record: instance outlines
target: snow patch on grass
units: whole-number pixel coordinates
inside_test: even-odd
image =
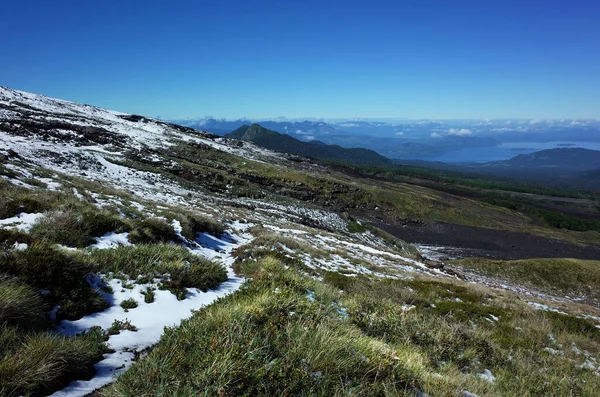
[[[105,249],[116,248],[120,246],[129,246],[133,245],[128,240],[129,233],[118,233],[110,232],[100,237],[96,237],[95,239],[97,242],[91,246],[91,248],[100,249]]]
[[[28,232],[30,231],[33,225],[39,218],[44,215],[41,213],[21,213],[14,217],[9,218],[0,220],[0,227],[5,228],[11,228],[19,230],[19,231]]]
[[[239,289],[244,280],[236,276],[231,268],[235,259],[231,254],[235,248],[250,241],[251,236],[224,236],[220,239],[210,236],[211,245],[189,248],[196,254],[212,259],[217,259],[228,267],[228,280],[215,289],[203,292],[194,288],[188,288],[185,299],[180,301],[169,291],[158,289],[157,280],[151,283],[141,284],[128,283],[124,285],[122,280],[116,279],[104,280],[114,293],[105,295],[112,307],[104,311],[87,316],[75,321],[62,321],[58,328],[59,332],[68,335],[74,335],[89,329],[94,326],[99,326],[106,330],[110,328],[115,320],[122,321],[129,320],[138,331],[123,330],[119,334],[110,336],[107,343],[114,352],[103,355],[104,359],[95,365],[96,375],[90,380],[73,382],[67,387],[53,394],[54,397],[72,397],[83,396],[114,381],[116,376],[130,368],[139,353],[157,343],[166,327],[176,326],[183,320],[192,316],[193,312]],[[133,299],[139,304],[136,308],[125,310],[120,305],[124,300]],[[153,303],[145,303],[143,293],[149,289],[154,289],[155,296]],[[95,279],[90,282],[98,287],[102,284],[101,280]],[[210,235],[203,235],[200,241],[207,243]],[[104,241],[109,241],[119,234],[113,234]]]

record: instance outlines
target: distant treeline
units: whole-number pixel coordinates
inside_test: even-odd
[[[515,180],[503,177],[446,170],[439,170],[415,166],[398,165],[390,166],[360,166],[336,163],[367,177],[373,177],[396,181],[405,182],[411,177],[433,182],[432,188],[440,184],[453,185],[453,189],[471,191],[462,187],[470,187],[480,189],[500,190],[505,191],[559,197],[600,200],[600,193],[569,186],[568,188],[557,187],[554,183],[544,180]]]
[[[479,200],[490,204],[503,207],[524,213],[543,222],[547,225],[552,227],[577,231],[589,231],[591,230],[600,231],[600,220],[590,219],[585,219],[559,212],[542,209],[514,199],[509,199],[492,197]]]

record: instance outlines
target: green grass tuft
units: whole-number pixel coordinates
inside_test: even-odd
[[[19,283],[13,280],[2,280],[0,277],[0,322],[23,329],[42,329],[48,327],[48,321],[46,317],[45,306],[39,293],[29,286]]]
[[[87,206],[74,206],[67,209],[48,212],[34,224],[31,230],[31,234],[34,238],[45,242],[62,244],[71,247],[85,247],[94,243],[94,237],[98,237],[110,232],[123,230],[125,225],[118,217],[109,213]]]
[[[227,280],[227,272],[221,265],[193,254],[182,246],[167,244],[154,244],[150,245],[139,245],[106,250],[92,250],[88,254],[80,256],[91,266],[98,271],[106,273],[111,272],[115,274],[120,272],[126,274],[132,279],[137,279],[139,275],[151,280],[154,276],[159,278],[166,274],[170,274],[170,281],[165,283],[165,288],[179,290],[186,288],[198,288],[204,291],[215,288],[222,282]]]
[[[179,237],[175,232],[173,226],[163,219],[159,218],[148,218],[134,223],[133,230],[130,232],[129,241],[135,244],[166,243],[179,241]]]
[[[120,334],[120,332],[124,330],[133,331],[133,332],[137,331],[137,327],[134,326],[136,325],[131,324],[130,320],[126,319],[124,320],[120,320],[114,319],[113,323],[109,329],[107,330],[107,334],[110,335],[115,335]]]
[[[8,349],[0,349],[0,395],[7,396],[32,395],[46,395],[61,387],[67,385],[71,380],[88,376],[94,373],[93,364],[101,358],[106,349],[104,342],[104,333],[99,329],[93,329],[83,335],[76,337],[69,337],[39,333],[28,335],[15,335],[14,332],[0,324],[0,347],[3,343]]]
[[[86,278],[93,269],[89,264],[82,260],[78,256],[70,255],[49,245],[36,242],[23,251],[8,251],[0,254],[0,271],[10,275],[18,277],[21,282],[38,290],[45,289],[51,293],[47,299],[48,304],[59,304],[61,307],[57,314],[59,319],[76,319],[87,314],[105,309],[108,305],[101,295],[94,291],[87,282]]]
[[[138,304],[136,300],[132,298],[129,298],[129,299],[122,301],[120,305],[122,308],[126,310],[131,309],[138,307]]]
[[[505,261],[476,258],[471,258],[454,262],[468,269],[484,275],[498,277],[523,285],[565,295],[572,294],[581,294],[590,297],[600,298],[600,261],[569,259],[533,259],[510,261]]]

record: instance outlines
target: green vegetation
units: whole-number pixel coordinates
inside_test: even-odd
[[[546,181],[516,180],[498,176],[428,168],[417,166],[401,165],[386,167],[379,167],[367,166],[363,167],[351,166],[345,166],[367,177],[374,177],[403,182],[409,180],[408,178],[417,178],[432,182],[431,187],[440,187],[440,183],[452,185],[453,188],[468,187],[477,188],[477,190],[485,189],[503,191],[535,194],[547,196],[592,199],[598,199],[598,193],[569,188],[561,188],[549,185]]]
[[[227,273],[221,265],[193,254],[182,246],[167,244],[149,244],[115,248],[110,250],[93,250],[80,257],[97,270],[106,273],[125,274],[131,279],[136,280],[142,277],[147,280],[155,278],[161,278],[168,273],[170,281],[163,281],[164,287],[171,290],[180,290],[184,288],[198,288],[204,291],[214,288],[227,279]]]
[[[44,329],[48,324],[41,297],[33,288],[25,284],[21,284],[13,280],[2,280],[0,277],[0,324],[5,324],[23,329]]]
[[[129,299],[122,301],[120,305],[126,311],[129,309],[133,309],[139,306],[136,300],[132,298],[129,298]]]
[[[58,335],[53,331],[55,323],[65,319],[74,320],[109,307],[107,301],[88,281],[91,273],[111,273],[126,280],[122,287],[133,287],[134,282],[145,283],[157,278],[162,280],[161,288],[169,289],[181,299],[185,297],[185,288],[194,287],[204,290],[214,288],[227,279],[227,273],[222,266],[192,254],[182,246],[162,243],[181,240],[170,223],[173,218],[181,221],[183,235],[192,239],[198,231],[221,235],[224,231],[223,225],[209,217],[190,211],[179,211],[170,207],[168,220],[152,218],[144,219],[144,215],[130,205],[129,194],[78,179],[65,177],[63,190],[57,191],[19,187],[0,179],[0,218],[12,217],[22,212],[45,214],[33,226],[30,233],[0,227],[0,395],[12,396],[27,395],[47,395],[65,386],[72,380],[93,376],[95,364],[106,350],[105,337],[126,330],[135,331],[136,327],[128,320],[115,322],[106,333],[99,329],[93,329],[82,335],[71,337]],[[109,232],[120,232],[131,231],[132,241],[150,243],[110,250],[66,250],[55,245],[84,248],[94,243],[94,238]],[[149,304],[155,300],[155,291],[149,288],[144,294],[144,301]],[[123,307],[129,310],[137,306],[137,301],[123,301]],[[74,188],[83,196],[75,197]],[[116,213],[127,214],[122,218]],[[50,311],[57,317],[50,318]]]
[[[182,228],[181,234],[189,240],[195,240],[197,233],[207,233],[217,237],[220,237],[225,231],[223,224],[210,217],[190,212],[181,214],[180,216],[174,218],[179,220]]]
[[[21,181],[27,184],[37,187],[43,188],[47,188],[48,185],[44,182],[34,178],[22,178]]]
[[[113,335],[120,334],[121,331],[126,330],[135,332],[138,329],[127,319],[124,320],[114,320],[113,324],[111,326],[107,331],[108,336],[109,335]]]
[[[155,299],[155,294],[154,289],[148,287],[146,291],[142,291],[142,295],[143,293],[145,303],[153,303]]]
[[[592,298],[600,298],[599,288],[600,284],[600,261],[589,261],[573,259],[533,259],[514,261],[505,261],[476,258],[472,258],[453,262],[465,268],[485,275],[498,277],[526,286],[563,295],[585,295]]]
[[[16,230],[10,229],[4,229],[0,228],[0,248],[5,250],[10,248],[17,243],[21,243],[30,244],[32,241],[31,237],[27,234]]]
[[[136,222],[129,236],[129,241],[135,244],[165,243],[179,241],[179,238],[171,224],[161,218],[147,218],[140,221]]]
[[[57,313],[58,319],[75,319],[87,314],[101,310],[109,306],[102,297],[86,283],[86,278],[93,269],[89,264],[77,257],[42,243],[34,243],[26,249],[21,251],[7,251],[0,254],[0,273],[4,273],[17,278],[23,283],[28,285],[38,290],[47,290],[51,292],[45,299],[48,305],[60,304],[60,308]]]
[[[251,126],[245,125],[226,135],[226,137],[254,142],[257,145],[276,151],[314,158],[323,160],[336,161],[352,164],[385,165],[391,164],[391,160],[369,149],[355,148],[350,149],[335,145],[329,145],[322,143],[301,141],[288,135],[269,130],[257,124],[252,124]]]
[[[98,237],[110,232],[124,230],[125,224],[116,216],[104,211],[99,210],[90,206],[81,206],[77,205],[66,208],[48,212],[34,224],[31,230],[31,235],[35,238],[42,241],[61,244],[71,247],[85,247],[94,243],[94,237]]]
[[[400,394],[410,389],[410,372],[398,361],[394,360],[392,352],[334,317],[335,310],[319,302],[308,299],[305,281],[295,275],[282,272],[278,263],[267,261],[262,272],[240,292],[202,310],[178,328],[169,330],[147,358],[143,359],[102,394],[106,396],[139,395],[150,393],[168,396],[196,395],[339,395],[351,392],[355,395]]]
[[[349,233],[362,233],[366,231],[367,229],[364,225],[355,220],[349,220],[347,228]]]
[[[109,335],[113,335],[120,334],[120,332],[124,330],[133,331],[133,332],[137,331],[137,327],[134,326],[136,325],[131,324],[130,320],[126,319],[124,320],[114,320],[112,325],[111,326],[107,331],[108,336]]]
[[[507,208],[528,214],[534,218],[540,220],[550,227],[579,231],[590,231],[588,230],[600,231],[600,220],[590,219],[585,219],[559,212],[544,209],[528,204],[517,198],[498,198],[490,197],[481,200],[490,204]]]
[[[66,385],[72,378],[94,374],[93,364],[101,358],[106,349],[104,342],[105,334],[99,329],[93,329],[82,335],[75,337],[67,337],[43,333],[24,333],[0,323],[0,395],[7,396],[34,395],[46,395]]]
[[[244,267],[252,279],[237,293],[201,310],[179,327],[167,331],[158,345],[115,383],[99,393],[107,397],[156,393],[166,396],[196,395],[414,395],[420,391],[433,395],[459,395],[464,391],[487,396],[560,395],[594,396],[600,384],[600,379],[592,372],[579,367],[585,358],[579,350],[566,348],[556,355],[544,352],[545,348],[558,349],[562,346],[578,346],[594,356],[600,354],[600,342],[588,321],[549,312],[537,312],[508,294],[491,294],[488,289],[448,279],[378,280],[327,273],[321,283],[283,266],[278,260],[266,257],[253,268]],[[493,384],[478,378],[488,368],[497,379]]]

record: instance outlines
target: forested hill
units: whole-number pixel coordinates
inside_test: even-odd
[[[252,124],[251,126],[245,125],[226,135],[227,138],[232,138],[252,142],[258,145],[272,150],[329,161],[336,161],[358,165],[388,165],[393,162],[389,159],[380,155],[370,149],[356,148],[347,149],[337,145],[328,145],[318,141],[308,142],[302,141],[285,134],[281,134],[263,127],[258,124]]]

